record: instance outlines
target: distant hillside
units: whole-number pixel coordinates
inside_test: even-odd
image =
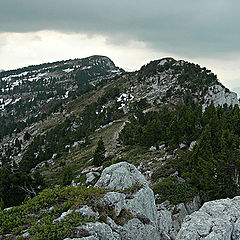
[[[44,160],[48,160],[53,155],[61,156],[69,144],[78,141],[83,141],[91,133],[112,121],[121,120],[136,110],[156,108],[163,106],[173,106],[179,103],[188,104],[190,100],[200,103],[204,111],[212,102],[216,106],[225,104],[230,105],[240,104],[236,94],[231,92],[218,81],[217,76],[210,71],[195,64],[181,60],[177,61],[172,58],[166,58],[150,62],[144,66],[138,71],[130,73],[126,73],[115,65],[109,58],[102,56],[92,56],[87,58],[62,61],[31,66],[19,69],[7,71],[0,73],[0,139],[3,139],[4,145],[0,145],[2,151],[0,159],[4,162],[14,161],[18,164],[24,158],[28,162],[26,155],[31,151],[31,156],[35,159],[27,168],[28,170]],[[42,146],[42,150],[33,149],[29,144],[33,139],[36,146]],[[38,156],[36,160],[32,155]]]
[[[12,133],[16,130],[18,132],[34,123],[44,119],[51,114],[64,109],[63,105],[71,99],[78,97],[80,95],[96,88],[104,78],[106,80],[122,74],[125,71],[117,67],[114,64],[109,58],[102,56],[92,56],[87,58],[62,61],[37,65],[30,66],[19,69],[6,71],[0,73],[0,120],[3,124],[0,128],[0,139],[6,135]]]

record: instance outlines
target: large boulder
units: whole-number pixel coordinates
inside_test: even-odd
[[[108,217],[107,222],[111,229],[121,237],[121,239],[150,239],[161,240],[158,224],[158,218],[154,195],[143,175],[139,172],[135,166],[126,162],[121,162],[104,169],[100,178],[94,187],[101,187],[114,190],[109,192],[103,197],[102,202],[103,205],[112,206],[115,210],[115,218]]]
[[[186,217],[178,234],[176,239],[179,240],[185,239],[183,240],[204,240],[240,240],[240,195],[232,199],[225,199],[217,200],[205,203],[199,210],[190,215]]]
[[[126,162],[119,162],[121,163],[114,164],[104,169],[100,178],[95,185],[95,187],[112,189],[113,190],[123,190],[127,188],[129,188],[135,185],[148,186],[148,182],[145,179],[143,175],[139,172],[135,166]]]

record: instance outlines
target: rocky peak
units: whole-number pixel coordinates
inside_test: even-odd
[[[138,99],[146,98],[151,105],[156,103],[161,104],[169,103],[172,104],[185,101],[187,96],[192,96],[193,100],[202,103],[204,110],[212,101],[215,106],[224,104],[231,105],[239,104],[236,94],[232,92],[221,84],[217,78],[218,77],[205,67],[201,67],[197,64],[190,63],[182,60],[176,60],[172,58],[163,58],[163,59],[152,61],[148,64],[142,67],[137,74],[138,82],[131,93],[133,95]]]

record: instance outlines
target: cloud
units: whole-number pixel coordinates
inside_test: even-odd
[[[2,37],[0,39],[0,51],[1,49],[1,48],[7,45],[7,40],[5,36],[3,34]]]
[[[240,33],[239,28],[240,16],[238,12],[240,8],[240,0],[203,0],[199,1],[187,0],[170,0],[166,1],[160,0],[117,0],[40,0],[0,0],[0,59],[2,59],[0,68],[8,69],[33,64],[71,58],[80,58],[95,54],[106,55],[113,59],[116,64],[126,69],[137,69],[151,60],[167,56],[171,56],[177,59],[184,59],[201,64],[217,73],[221,81],[229,87],[239,86],[240,72]]]
[[[240,16],[238,12],[240,8],[240,1],[236,0],[204,0],[200,1],[184,0],[181,1],[177,0],[161,1],[157,0],[124,0],[120,1],[114,0],[109,1],[105,0],[43,0],[39,1],[27,0],[0,0],[1,4],[0,13],[0,32],[31,32],[49,29],[71,33],[75,32],[79,33],[103,35],[107,37],[108,41],[117,45],[126,44],[131,40],[140,42],[144,42],[150,47],[159,51],[163,51],[188,57],[218,57],[240,52],[240,33],[239,28]]]
[[[0,59],[5,59],[1,63],[0,68],[6,69],[12,69],[34,64],[38,64],[46,62],[51,62],[66,59],[81,58],[96,54],[101,55],[105,55],[111,58],[115,63],[117,65],[125,69],[132,70],[136,70],[151,60],[164,57],[166,54],[149,48],[145,43],[132,40],[120,45],[116,45],[109,42],[109,39],[102,35],[91,35],[76,33],[71,33],[67,34],[60,32],[47,30],[49,31],[43,31],[24,33],[0,33],[0,39],[5,39],[6,45],[0,51]]]

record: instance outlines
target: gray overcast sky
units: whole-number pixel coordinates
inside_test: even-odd
[[[14,68],[19,66],[32,64],[64,58],[79,57],[94,54],[94,47],[97,54],[109,55],[118,64],[125,68],[128,66],[133,69],[139,68],[141,64],[145,63],[153,58],[160,58],[166,55],[193,61],[209,67],[219,75],[222,81],[231,87],[237,87],[240,79],[240,13],[240,0],[203,0],[199,1],[187,0],[143,0],[89,0],[85,1],[81,0],[0,0],[0,68]]]

